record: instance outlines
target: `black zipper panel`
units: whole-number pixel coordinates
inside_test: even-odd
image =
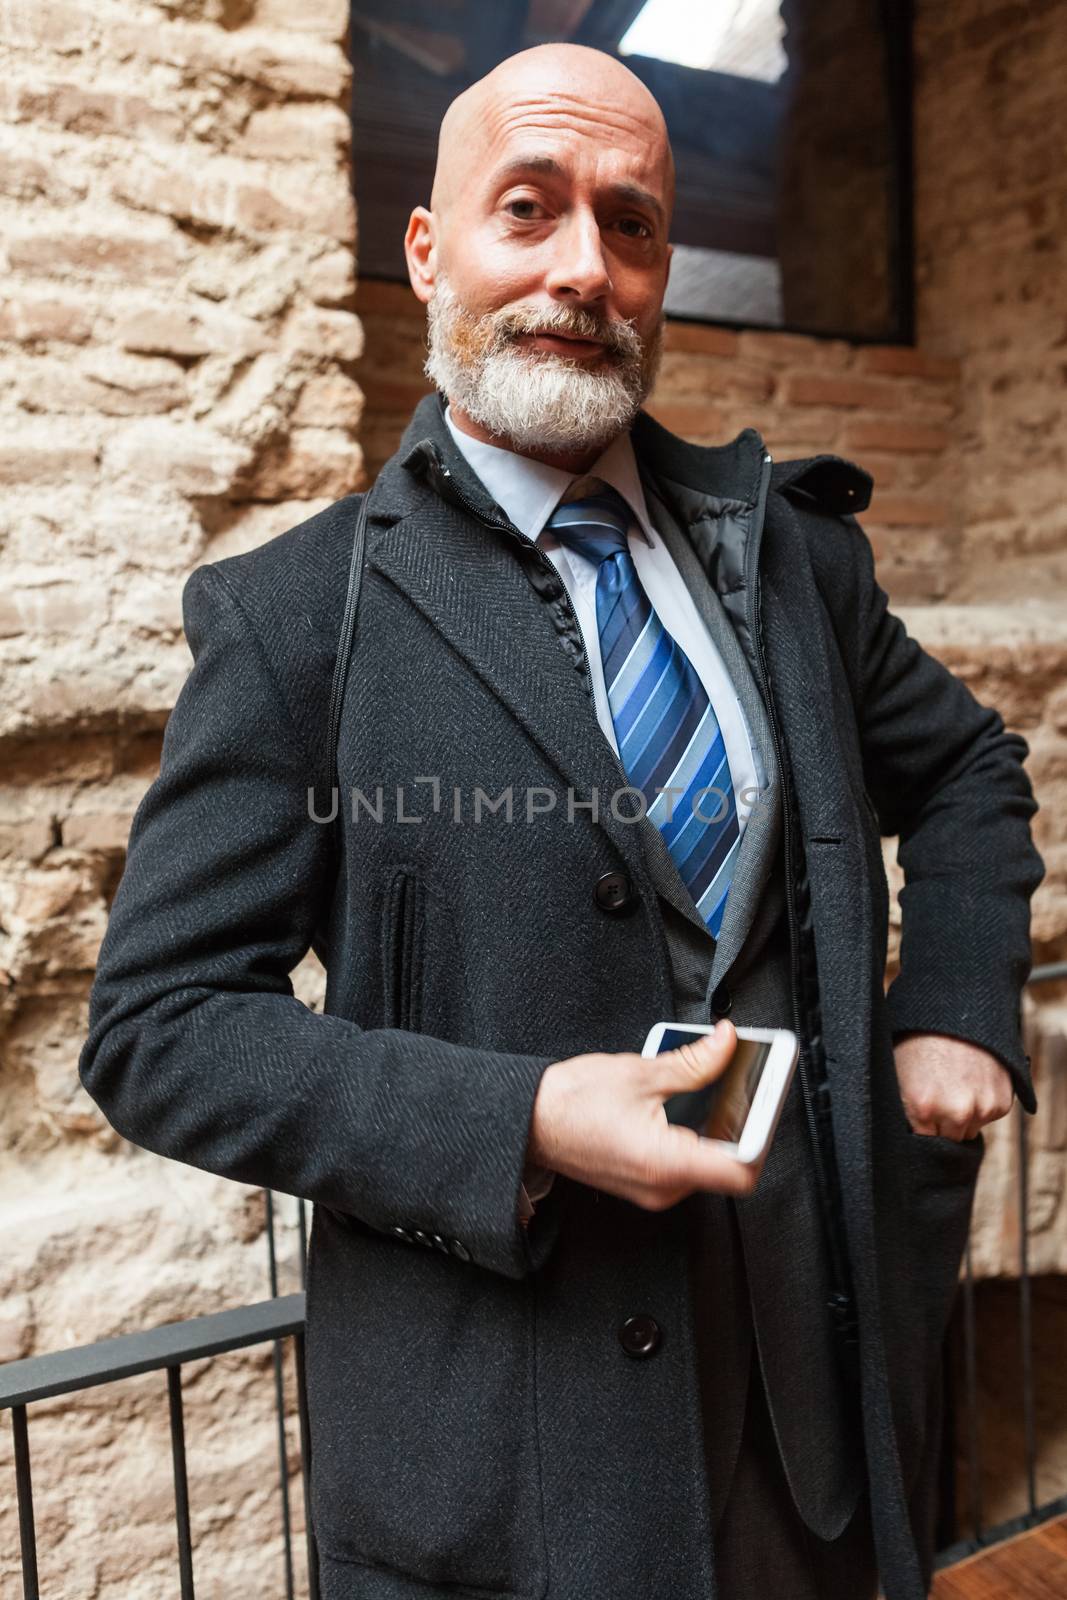
[[[797,832],[793,778],[778,721],[764,644],[758,576],[758,562],[772,462],[768,454],[761,479],[760,510],[748,542],[746,584],[750,634],[755,643],[755,658],[761,690],[764,695],[783,787],[783,820],[787,914],[793,972],[794,1027],[800,1041],[798,1073],[816,1160],[816,1170],[833,1286],[827,1306],[845,1354],[849,1375],[858,1385],[858,1326],[845,1231],[843,1203],[833,1135],[829,1082],[826,1063],[809,881],[803,844]]]

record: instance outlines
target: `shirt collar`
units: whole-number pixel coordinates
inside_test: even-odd
[[[452,418],[449,405],[443,414],[456,445],[493,498],[520,531],[532,540],[536,540],[564,493],[576,477],[596,476],[616,489],[628,503],[644,541],[652,546],[655,540],[629,431],[622,433],[609,444],[585,474],[573,474],[547,465],[510,449],[480,441],[457,427]]]

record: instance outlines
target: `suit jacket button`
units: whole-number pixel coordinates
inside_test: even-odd
[[[412,1242],[412,1234],[407,1228],[401,1225],[393,1225],[390,1230],[394,1235],[406,1242]]]
[[[712,1010],[717,1017],[724,1017],[731,1011],[733,1003],[733,996],[726,983],[722,982],[716,987],[712,997]]]
[[[415,1229],[413,1232],[413,1237],[415,1241],[422,1245],[427,1246],[431,1246],[431,1238],[426,1232],[420,1229]]]
[[[639,902],[634,892],[632,883],[627,873],[621,870],[612,870],[602,875],[595,883],[593,893],[596,904],[602,910],[610,914],[626,914],[633,910]]]
[[[444,1237],[435,1233],[430,1236],[430,1241],[433,1247],[445,1253],[449,1253],[449,1248],[448,1243]]]
[[[629,1317],[622,1323],[618,1331],[620,1341],[627,1354],[636,1357],[645,1357],[653,1354],[660,1344],[662,1336],[661,1328],[654,1318],[646,1314],[638,1314]]]
[[[471,1259],[469,1251],[460,1239],[453,1238],[448,1241],[451,1252],[460,1260],[467,1261]]]

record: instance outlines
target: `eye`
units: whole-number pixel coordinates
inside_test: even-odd
[[[515,216],[517,220],[536,220],[533,213],[542,209],[537,201],[527,197],[516,197],[506,202],[505,208]],[[515,207],[527,209],[523,211],[515,212]]]
[[[626,233],[627,237],[634,238],[652,238],[652,229],[641,218],[630,216],[621,219],[619,225]],[[643,231],[630,231],[631,229],[641,230]]]

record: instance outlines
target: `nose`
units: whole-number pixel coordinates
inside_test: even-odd
[[[553,234],[553,260],[548,273],[546,286],[554,298],[585,303],[599,299],[610,293],[613,286],[604,253],[599,224],[591,210],[576,208]]]

